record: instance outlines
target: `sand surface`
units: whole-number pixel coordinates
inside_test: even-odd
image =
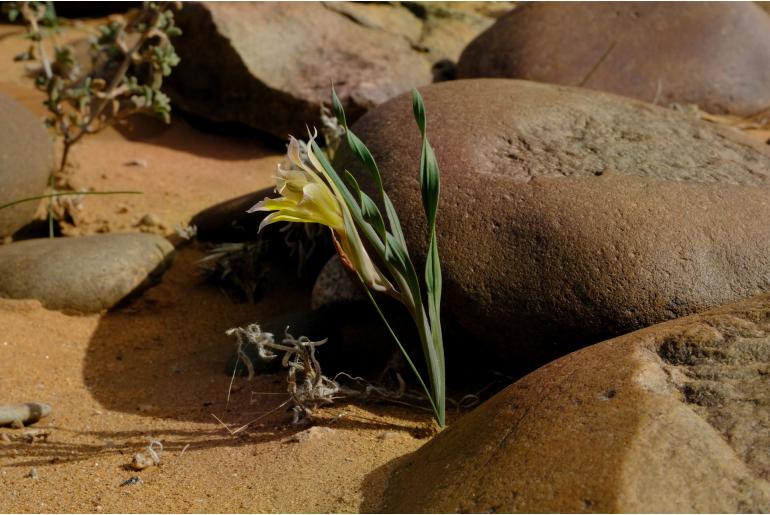
[[[5,512],[351,512],[376,510],[393,461],[425,444],[431,417],[417,410],[377,405],[340,403],[319,413],[318,427],[308,441],[291,441],[298,432],[284,406],[285,375],[266,375],[249,382],[237,378],[228,403],[229,377],[223,372],[235,345],[223,332],[230,327],[268,319],[286,310],[309,307],[309,291],[290,289],[271,292],[256,304],[236,304],[201,276],[197,262],[205,253],[198,244],[179,244],[176,261],[159,286],[102,315],[75,316],[47,310],[32,300],[0,300],[0,403],[37,401],[53,405],[53,415],[26,429],[0,428],[0,511]],[[187,223],[193,214],[215,203],[270,185],[281,150],[256,136],[222,136],[199,131],[177,116],[169,127],[151,122],[139,123],[133,132],[109,130],[88,138],[74,148],[67,178],[74,187],[92,190],[138,190],[145,193],[133,196],[87,197],[71,233],[140,231],[137,221],[150,212],[164,223],[153,230],[172,236],[174,226]],[[41,96],[11,57],[27,48],[19,27],[0,24],[0,90],[20,100],[42,118]],[[126,466],[153,439],[163,443],[160,465],[137,473]],[[32,428],[50,433],[30,443],[22,435]],[[263,416],[236,435],[230,434],[212,415],[234,429]],[[143,484],[120,486],[134,475],[142,478]],[[64,37],[78,36],[72,29]],[[128,165],[139,160],[144,166]]]
[[[74,188],[90,190],[140,190],[143,195],[87,197],[68,235],[149,230],[170,236],[178,245],[176,262],[159,285],[103,315],[75,316],[47,310],[33,300],[0,300],[0,403],[37,401],[52,405],[54,414],[28,429],[0,428],[0,512],[352,512],[377,510],[391,468],[402,457],[429,441],[431,416],[412,409],[370,404],[340,404],[321,410],[311,438],[290,423],[291,416],[281,404],[286,400],[284,375],[265,375],[250,382],[238,377],[228,402],[230,379],[224,371],[235,344],[223,332],[230,327],[268,320],[284,311],[308,308],[310,292],[294,287],[272,290],[256,304],[234,303],[219,288],[203,280],[197,262],[206,254],[199,244],[179,243],[173,227],[186,224],[195,213],[213,204],[271,185],[281,148],[253,134],[223,136],[202,132],[175,115],[171,126],[150,121],[138,122],[133,131],[106,130],[74,147],[66,178]],[[20,27],[0,24],[0,91],[13,96],[43,118],[42,96],[12,57],[28,47]],[[163,443],[160,465],[137,473],[126,466],[152,439]],[[147,229],[137,224],[147,214],[155,215],[162,225]],[[44,430],[48,436],[28,442],[23,435],[29,429]],[[82,38],[82,31],[68,29],[63,38]],[[767,130],[749,132],[764,142],[770,135]],[[142,484],[120,486],[135,475],[141,478]],[[233,435],[213,415],[233,430],[258,419]],[[725,117],[721,123],[738,123]]]

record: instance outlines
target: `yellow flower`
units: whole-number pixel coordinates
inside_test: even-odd
[[[279,164],[276,180],[276,191],[281,197],[273,199],[267,197],[247,211],[273,211],[260,224],[259,230],[272,223],[281,222],[319,223],[330,228],[336,248],[343,263],[361,276],[368,286],[376,290],[393,292],[394,288],[379,270],[367,252],[355,226],[349,208],[341,194],[329,177],[312,150],[312,144],[316,135],[310,135],[310,139],[306,147],[308,164],[302,159],[300,142],[294,138],[290,138],[287,155],[290,166]]]

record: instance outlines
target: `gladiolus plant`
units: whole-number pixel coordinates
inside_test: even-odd
[[[334,169],[311,133],[307,145],[291,137],[287,154],[288,164],[279,165],[276,188],[279,198],[263,200],[248,211],[271,211],[259,228],[279,221],[323,224],[330,228],[341,261],[355,273],[366,287],[367,293],[427,395],[439,426],[445,426],[445,366],[440,314],[442,276],[435,228],[440,189],[440,172],[433,150],[427,138],[425,108],[421,95],[415,89],[412,94],[413,113],[422,137],[422,146],[419,170],[422,198],[430,236],[424,275],[426,294],[424,300],[420,278],[409,255],[401,225],[394,206],[384,189],[381,175],[374,158],[362,141],[349,129],[341,102],[332,89],[332,107],[338,122],[345,132],[345,140],[352,151],[363,163],[373,179],[385,210],[385,218],[370,196],[361,190],[355,177],[346,170],[342,176]],[[369,289],[385,293],[399,300],[408,310],[417,328],[429,375],[427,384],[385,317]],[[376,263],[365,246],[364,239],[377,259]]]

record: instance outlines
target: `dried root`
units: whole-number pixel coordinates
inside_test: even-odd
[[[333,403],[335,396],[342,391],[337,382],[324,376],[319,363],[315,356],[315,348],[327,343],[326,339],[315,342],[304,336],[296,338],[288,332],[288,326],[281,343],[276,343],[272,333],[263,332],[258,324],[252,324],[244,328],[235,328],[228,330],[226,334],[236,336],[238,343],[237,353],[247,368],[250,380],[254,375],[253,365],[243,350],[246,345],[255,345],[260,358],[267,361],[277,358],[279,353],[283,353],[282,365],[288,369],[287,382],[287,391],[294,404],[294,424],[306,422],[312,415],[312,410],[320,405]]]
[[[244,328],[233,328],[226,331],[226,335],[235,335],[237,342],[237,353],[239,358],[246,366],[249,381],[256,375],[253,363],[244,350],[247,345],[254,345],[261,360],[269,361],[277,358],[283,352],[282,365],[288,369],[287,380],[287,392],[293,404],[293,424],[305,424],[311,419],[313,410],[323,405],[328,405],[341,398],[358,399],[370,399],[409,406],[431,412],[427,397],[419,390],[408,390],[404,381],[400,374],[395,372],[396,387],[377,386],[360,377],[354,377],[342,372],[331,378],[324,376],[319,362],[315,354],[316,348],[326,343],[327,339],[312,342],[306,335],[296,338],[288,332],[290,327],[286,328],[284,338],[277,344],[272,333],[262,331],[258,324],[252,324]],[[479,397],[473,393],[465,396],[458,401],[447,399],[458,410],[471,408],[479,402]],[[343,376],[351,382],[349,386],[341,385],[338,381]]]

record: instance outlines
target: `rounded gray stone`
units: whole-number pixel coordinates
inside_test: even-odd
[[[171,263],[174,255],[174,248],[166,239],[156,235],[134,233],[97,235],[72,238],[39,239],[22,241],[0,247],[0,296],[17,299],[38,299],[46,308],[89,313],[109,309],[131,293],[156,282]]]
[[[336,253],[324,266],[315,281],[311,296],[311,306],[314,311],[337,303],[354,302],[369,302],[361,284],[356,282],[340,260]]]
[[[0,92],[0,205],[14,201],[43,194],[54,165],[54,152],[52,140],[44,127],[42,120],[38,119],[22,105]],[[0,210],[0,238],[10,235],[32,220],[39,202],[31,201]]]

